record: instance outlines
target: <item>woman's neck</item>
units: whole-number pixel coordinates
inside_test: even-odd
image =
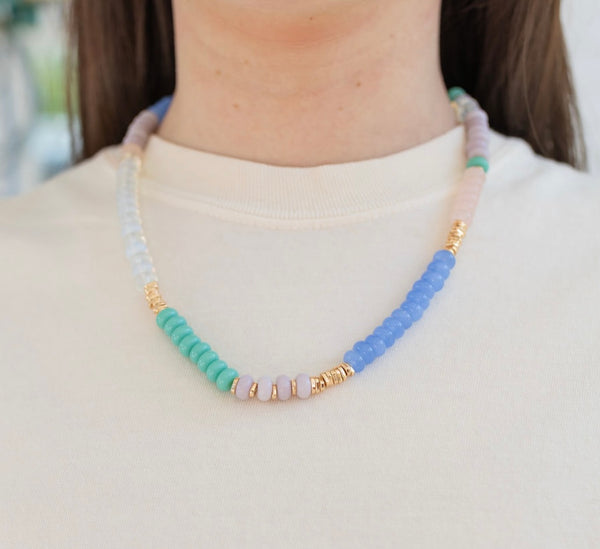
[[[161,137],[181,145],[219,154],[277,165],[302,166],[346,162],[388,155],[424,142],[447,131],[456,125],[439,66],[439,0],[306,0],[291,8],[270,0],[174,0],[177,70],[177,83],[171,107],[158,133]]]

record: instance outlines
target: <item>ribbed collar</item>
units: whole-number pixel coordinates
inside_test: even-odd
[[[465,168],[465,134],[463,125],[459,125],[429,141],[405,150],[382,157],[356,161],[307,167],[278,166],[187,148],[167,141],[155,135],[151,136],[145,155],[143,184],[145,191],[171,197],[190,204],[199,203],[239,215],[275,220],[310,220],[358,215],[441,193],[451,192]],[[503,140],[499,133],[492,132],[490,164],[493,168],[494,155]]]

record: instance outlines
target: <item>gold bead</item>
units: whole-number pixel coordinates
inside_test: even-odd
[[[292,379],[291,382],[291,391],[292,396],[296,396],[297,394],[297,384],[295,379]]]
[[[239,381],[239,377],[236,377],[233,381],[230,391],[231,391],[231,393],[235,394],[237,385]]]
[[[156,314],[167,307],[166,303],[162,297],[156,281],[148,282],[144,287],[144,291],[147,302],[152,311]]]
[[[273,383],[271,395],[271,400],[277,400],[277,385]]]
[[[355,373],[354,369],[348,364],[344,362],[340,364],[340,366],[345,372],[347,377],[350,377],[354,375]]]
[[[322,378],[319,376],[314,376],[310,378],[311,382],[311,394],[317,394],[323,391],[325,387]]]
[[[467,227],[466,223],[461,220],[456,220],[453,224],[447,238],[446,244],[444,248],[450,251],[455,256],[462,243],[462,241],[466,233]]]
[[[255,395],[257,391],[258,386],[258,382],[254,382],[251,387],[249,391],[249,398],[254,398]]]
[[[355,374],[352,367],[346,363],[341,362],[336,368],[323,372],[318,376],[311,377],[311,394],[318,394],[330,387],[343,383],[349,377]]]

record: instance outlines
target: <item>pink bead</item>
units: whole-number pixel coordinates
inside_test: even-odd
[[[278,400],[288,400],[291,396],[291,379],[285,375],[279,375],[276,380]]]
[[[472,129],[467,129],[467,132],[466,136],[468,141],[472,141],[480,139],[489,141],[490,136],[488,129],[477,128]]]
[[[156,115],[150,111],[145,110],[147,111],[143,111],[133,120],[132,125],[149,133],[151,133],[155,131],[159,124],[159,121]]]
[[[468,137],[467,140],[467,147],[472,146],[488,146],[490,142],[489,136],[476,136],[472,137]]]
[[[467,158],[471,158],[474,156],[482,156],[487,159],[489,156],[489,145],[478,143],[472,145],[468,145],[466,150]]]
[[[265,376],[266,377],[261,377],[258,381],[257,393],[256,394],[257,398],[262,401],[266,401],[271,400],[272,388],[272,382],[270,378]]]
[[[311,381],[309,375],[302,373],[304,374],[299,374],[296,378],[297,392],[297,396],[302,399],[308,399],[311,395]]]
[[[247,400],[249,397],[249,393],[250,389],[254,382],[253,378],[249,375],[244,375],[239,378],[238,382],[236,387],[235,394],[239,399],[243,400]]]
[[[478,202],[481,190],[485,181],[485,171],[480,167],[471,167],[466,170],[460,183],[451,214],[451,221],[462,220],[469,226],[472,222]]]

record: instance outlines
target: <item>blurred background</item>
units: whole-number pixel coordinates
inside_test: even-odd
[[[0,198],[27,192],[70,165],[72,153],[66,109],[65,71],[67,50],[65,24],[68,6],[67,0],[0,0]],[[563,0],[562,15],[583,119],[589,159],[589,171],[600,176],[600,104],[597,97],[600,86],[600,0]]]

